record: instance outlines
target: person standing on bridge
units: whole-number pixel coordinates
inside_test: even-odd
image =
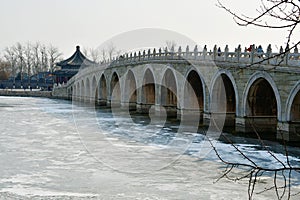
[[[261,45],[259,45],[257,49],[258,57],[261,58],[263,53],[264,53],[264,52]]]

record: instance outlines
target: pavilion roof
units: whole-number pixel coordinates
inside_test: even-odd
[[[96,63],[92,61],[87,58],[81,53],[80,48],[79,46],[76,46],[76,50],[74,54],[72,56],[65,60],[58,62],[57,65],[62,67],[63,68],[80,68],[82,66],[88,66],[95,65]]]

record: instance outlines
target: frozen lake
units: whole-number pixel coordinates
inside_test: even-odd
[[[204,136],[198,133],[192,128],[188,127],[181,130],[181,125],[178,121],[150,120],[148,117],[136,114],[129,115],[125,112],[112,112],[107,109],[97,109],[68,101],[37,98],[7,97],[0,97],[0,199],[247,199],[247,192],[248,180],[233,182],[226,179],[216,180],[221,176],[225,166],[218,160],[208,144],[204,140]],[[234,138],[237,146],[253,159],[265,166],[274,166],[278,164],[265,150],[260,148],[254,139]],[[230,145],[222,142],[215,142],[222,156],[233,161],[245,162]],[[274,154],[284,162],[283,147],[273,142],[267,142]],[[300,149],[291,147],[290,152],[290,162],[297,167],[300,159]],[[259,191],[269,186],[273,182],[272,175],[265,174],[257,187]],[[274,189],[255,196],[255,199],[275,199]],[[293,193],[299,192],[299,175],[293,173]],[[299,195],[290,197],[292,199],[299,199]]]

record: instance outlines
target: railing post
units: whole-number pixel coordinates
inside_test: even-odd
[[[236,50],[237,63],[239,63],[241,54],[241,45],[238,45],[237,52]]]
[[[296,45],[294,49],[294,54],[299,54],[298,47]],[[296,60],[300,59],[299,58],[299,55],[295,55],[294,58]]]
[[[255,44],[251,45],[251,50],[250,59],[250,63],[253,64],[254,62],[254,57],[255,49],[255,45],[253,45]]]
[[[149,48],[148,50],[148,54],[147,57],[149,61],[150,59],[151,52]]]
[[[169,48],[165,47],[165,59],[167,59],[168,53],[168,49]]]
[[[289,45],[288,43],[285,49],[284,59],[285,65],[288,65],[289,56],[290,52],[289,49]]]
[[[154,47],[153,54],[153,59],[155,59],[156,55],[156,49]]]
[[[194,52],[194,60],[196,60],[198,55],[198,49],[197,45],[195,45]]]
[[[203,53],[202,57],[203,55],[203,60],[207,59],[206,58],[207,52],[207,46],[205,45],[203,49]]]
[[[136,61],[137,55],[135,51],[134,54],[134,61]]]
[[[138,61],[142,60],[141,59],[141,52],[139,50],[138,57]]]
[[[180,47],[179,45],[178,52],[178,56],[180,59],[182,52],[181,45]]]
[[[161,59],[162,53],[162,51],[160,47],[159,49],[159,59]]]
[[[270,59],[272,51],[271,44],[269,44],[267,48],[267,56],[268,60],[267,58],[267,64],[270,64]]]
[[[216,60],[217,56],[217,52],[218,54],[217,50],[218,52],[217,45],[214,45],[213,52],[213,59]]]
[[[227,44],[225,47],[224,55],[225,57],[225,61],[228,61],[228,55],[229,49]]]
[[[186,51],[186,59],[188,59],[189,55],[189,46],[187,44]]]
[[[170,52],[171,54],[171,59],[173,59],[174,55],[174,50],[175,52],[174,48],[174,44],[171,48]]]

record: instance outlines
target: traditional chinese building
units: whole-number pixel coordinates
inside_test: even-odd
[[[79,70],[81,68],[97,64],[87,58],[81,53],[80,48],[79,46],[76,46],[76,50],[74,54],[69,58],[60,62],[59,61],[56,65],[61,67],[61,69],[54,72],[54,73],[56,77],[56,81],[57,85],[59,82],[60,84],[65,83],[76,74]]]

